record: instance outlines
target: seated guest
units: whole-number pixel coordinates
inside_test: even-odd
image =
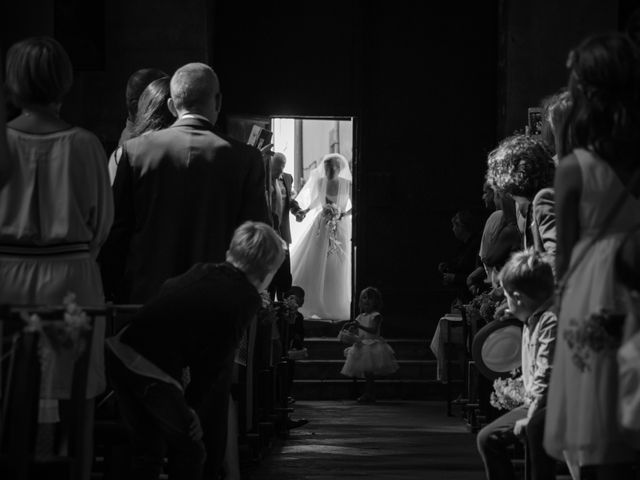
[[[455,303],[463,303],[471,299],[466,283],[467,277],[476,269],[479,247],[481,239],[481,223],[479,218],[468,210],[460,210],[452,218],[452,228],[454,235],[460,242],[456,253],[453,258],[446,262],[441,262],[438,267],[439,271],[442,275],[444,285],[455,287],[456,291],[456,298]]]
[[[489,237],[486,244],[483,242],[480,253],[481,260],[487,272],[488,277],[493,288],[499,287],[498,274],[501,268],[513,253],[521,248],[522,241],[522,237],[518,228],[516,216],[515,203],[511,197],[499,192],[495,196],[495,200],[498,210],[495,212],[500,212],[500,220],[498,225],[494,234]]]
[[[550,263],[542,254],[532,250],[515,253],[501,271],[500,278],[510,313],[524,323],[522,337],[522,374],[526,399],[525,404],[512,410],[483,428],[478,434],[477,445],[485,466],[487,479],[515,479],[515,473],[509,457],[508,447],[522,438],[526,443],[530,460],[531,476],[533,480],[547,480],[555,478],[555,461],[543,450],[543,437],[547,395],[556,336],[557,320],[555,315],[550,309],[553,302],[554,278]]]
[[[511,196],[516,203],[520,215],[523,220],[523,245],[525,249],[532,247],[538,251],[546,253],[555,260],[556,244],[555,207],[553,186],[555,166],[551,153],[545,143],[528,135],[515,135],[504,140],[488,156],[487,180],[497,190]]]
[[[127,118],[125,127],[122,132],[117,146],[122,145],[125,141],[131,138],[137,114],[139,98],[148,85],[155,80],[167,76],[167,74],[160,70],[155,68],[146,68],[135,71],[129,78],[127,82],[126,91]]]
[[[168,453],[170,473],[181,479],[202,479],[207,437],[217,437],[221,431],[226,433],[227,409],[218,424],[200,424],[199,408],[208,402],[209,391],[226,385],[225,398],[228,402],[233,356],[245,329],[261,305],[260,293],[268,286],[284,258],[284,244],[275,231],[264,223],[246,222],[235,231],[224,264],[198,263],[184,274],[166,281],[156,297],[148,302],[120,334],[108,340],[108,372],[124,418],[133,433],[134,463],[131,479],[159,479],[164,456]],[[182,381],[185,367],[190,370],[189,403],[186,398]],[[222,457],[214,459],[210,458],[212,478],[216,478]]]
[[[151,82],[140,95],[135,122],[130,131],[130,138],[134,138],[149,132],[160,130],[169,127],[176,119],[169,109],[167,102],[170,97],[170,78],[166,76]],[[109,160],[109,172],[111,183],[113,184],[119,161],[124,147],[120,146],[113,153]]]
[[[33,37],[14,44],[6,54],[6,84],[10,100],[21,109],[21,114],[8,123],[6,132],[10,157],[14,159],[13,172],[0,192],[0,303],[60,305],[67,293],[72,292],[79,305],[98,305],[104,303],[104,295],[96,258],[113,222],[113,203],[103,147],[95,134],[62,120],[60,113],[63,97],[70,90],[73,80],[73,68],[67,53],[57,41],[48,37]],[[94,398],[105,389],[102,345],[105,328],[104,319],[97,319],[93,336],[86,397],[87,417],[83,423],[86,441],[79,445],[84,462],[82,478],[89,478],[91,455]],[[61,421],[65,422],[65,405],[71,394],[72,356],[57,355],[55,359],[44,365],[43,384],[50,387],[48,392],[42,391],[40,396],[55,400],[47,411],[41,408],[41,418],[53,422],[58,420],[57,400],[61,401]]]

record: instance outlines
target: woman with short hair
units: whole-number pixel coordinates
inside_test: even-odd
[[[109,232],[113,219],[113,202],[109,185],[105,152],[97,137],[86,130],[69,124],[59,117],[62,98],[70,90],[73,80],[72,65],[66,52],[56,40],[48,37],[33,37],[14,44],[7,52],[6,83],[11,101],[21,109],[21,114],[7,124],[7,140],[9,153],[14,160],[14,170],[0,192],[0,303],[61,305],[67,293],[74,292],[78,305],[96,305],[104,303],[103,289],[96,257]],[[82,445],[91,450],[93,399],[105,389],[103,358],[104,319],[97,319],[94,330],[86,396],[89,406],[85,432],[87,441]],[[40,393],[42,398],[69,400],[71,392],[71,357],[57,354],[56,361],[44,366],[43,379],[51,379],[51,388]],[[87,453],[84,473],[88,476],[91,456]],[[56,421],[57,409],[51,409],[49,421]]]

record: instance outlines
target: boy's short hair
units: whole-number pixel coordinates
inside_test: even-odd
[[[372,300],[374,310],[379,311],[382,309],[383,305],[382,294],[378,288],[369,286],[363,289],[360,296],[365,296],[371,300]]]
[[[504,266],[500,272],[499,277],[504,289],[508,292],[518,291],[537,301],[543,302],[552,296],[554,292],[554,276],[549,257],[532,249],[528,249],[520,252],[516,252]]]
[[[263,279],[281,264],[285,256],[286,243],[267,223],[247,221],[236,229],[232,238],[226,257],[227,261],[231,262],[247,274]]]
[[[305,296],[305,292],[303,288],[299,286],[292,286],[284,295],[285,298],[295,295],[296,296],[303,300],[304,300]]]
[[[73,68],[67,53],[59,42],[49,37],[31,37],[16,43],[10,47],[7,53],[6,68],[6,83],[11,99],[17,106],[22,107],[29,105],[45,105],[61,101],[62,97],[70,90],[73,82]]]

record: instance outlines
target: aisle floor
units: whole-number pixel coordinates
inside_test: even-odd
[[[294,418],[303,417],[310,421],[306,426],[292,430],[289,438],[276,444],[268,456],[250,474],[250,480],[330,480],[366,478],[370,480],[411,480],[416,479],[453,480],[484,479],[481,461],[476,450],[474,434],[469,433],[459,417],[447,417],[444,402],[382,401],[373,405],[359,405],[352,401],[318,401],[314,402],[298,402],[295,406]]]

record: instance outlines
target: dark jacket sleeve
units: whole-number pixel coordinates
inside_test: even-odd
[[[284,173],[283,177],[289,196],[289,211],[294,215],[302,210],[298,203],[292,196],[293,191],[292,190],[293,181],[293,177],[289,174]]]
[[[555,207],[554,194],[554,190],[550,188],[544,188],[533,198],[532,207],[533,220],[538,233],[534,237],[534,245],[536,250],[545,252],[552,257],[551,261],[555,261],[556,247]]]
[[[134,229],[135,219],[133,207],[133,170],[131,166],[125,149],[124,148],[118,166],[113,186],[114,208],[114,221],[108,237],[101,250],[98,260],[100,265],[105,295],[106,300],[128,301],[127,293],[123,291],[123,279],[130,240]]]
[[[263,222],[271,225],[272,223],[268,210],[266,198],[266,188],[264,166],[261,154],[257,149],[247,147],[247,152],[249,164],[249,171],[245,182],[244,203],[241,209],[239,223],[250,220]]]

